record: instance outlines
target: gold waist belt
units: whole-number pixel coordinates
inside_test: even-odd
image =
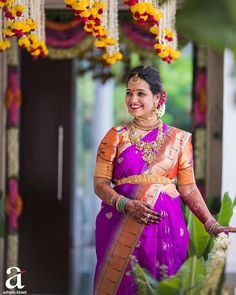
[[[172,184],[173,182],[168,178],[163,176],[157,175],[142,174],[140,175],[134,175],[124,178],[117,180],[116,185],[127,184],[127,183],[136,184],[138,183],[139,184],[149,183],[154,184],[164,184],[162,185]]]

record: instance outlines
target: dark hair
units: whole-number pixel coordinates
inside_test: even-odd
[[[127,85],[130,79],[136,74],[138,74],[139,77],[144,80],[149,84],[151,92],[153,93],[153,95],[160,93],[163,89],[162,88],[162,84],[159,71],[153,67],[152,66],[148,66],[140,65],[142,66],[138,66],[132,69],[129,74],[127,79],[126,84]]]

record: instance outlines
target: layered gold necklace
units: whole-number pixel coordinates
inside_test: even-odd
[[[137,120],[134,119],[133,121],[128,124],[129,131],[129,138],[131,142],[131,143],[135,145],[137,149],[142,151],[142,159],[150,164],[152,163],[155,158],[157,152],[161,146],[164,140],[165,135],[163,131],[163,124],[161,120],[158,120],[158,122],[152,125],[148,126],[144,126],[139,123],[139,121],[137,125]],[[137,128],[142,130],[149,131],[158,128],[158,132],[157,136],[155,140],[150,142],[146,142],[140,139],[144,136],[142,135],[138,135],[136,130]]]

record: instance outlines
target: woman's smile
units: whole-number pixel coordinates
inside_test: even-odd
[[[143,106],[144,105],[136,104],[131,104],[130,107],[132,110],[136,110],[142,108]]]

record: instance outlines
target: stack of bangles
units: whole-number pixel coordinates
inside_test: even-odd
[[[129,199],[121,195],[117,194],[111,198],[111,203],[110,201],[111,206],[112,206],[117,209],[117,211],[126,213],[125,208],[125,206],[129,200]]]
[[[211,219],[207,220],[204,224],[205,230],[211,235],[213,235],[214,229],[220,226],[220,224],[214,219]]]

